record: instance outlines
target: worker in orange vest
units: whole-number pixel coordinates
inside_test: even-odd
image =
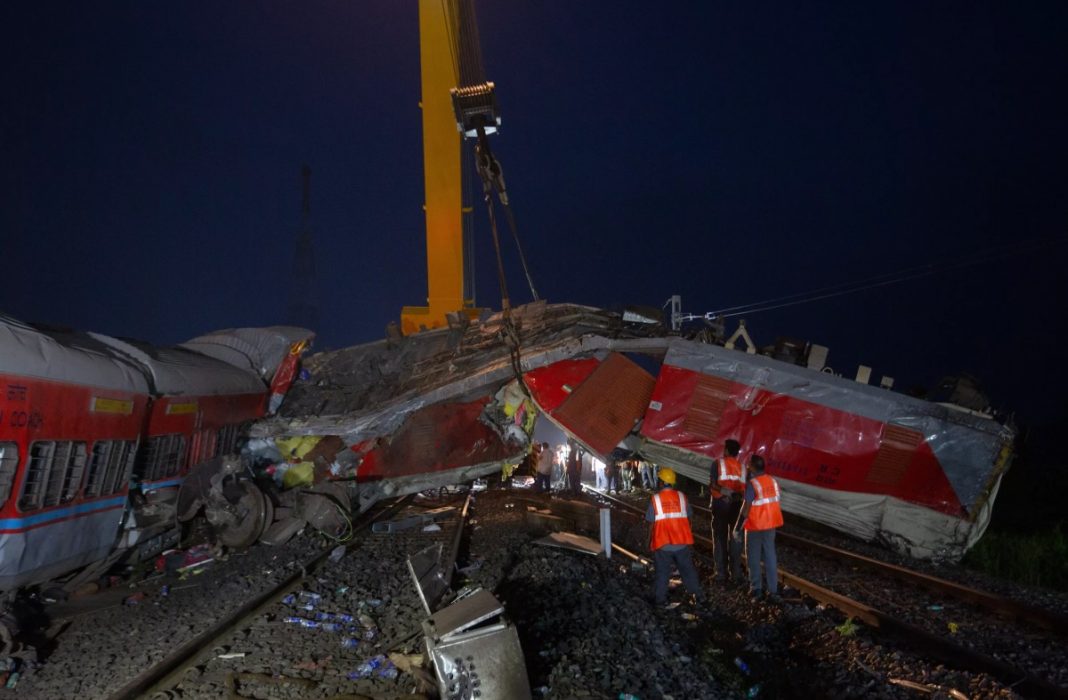
[[[669,468],[660,468],[658,476],[662,488],[652,497],[646,513],[646,520],[652,523],[651,532],[651,548],[654,553],[655,570],[654,603],[660,607],[667,603],[668,582],[673,566],[677,567],[684,584],[693,597],[694,602],[703,602],[705,597],[700,587],[698,576],[692,560],[691,547],[694,541],[689,521],[692,510],[685,495],[674,489],[677,479],[675,472]]]
[[[733,439],[725,440],[723,457],[713,463],[710,476],[710,485],[712,516],[712,530],[716,571],[715,578],[717,582],[724,583],[731,581],[739,582],[743,580],[741,566],[741,542],[731,536],[732,527],[737,522],[742,507],[746,477],[745,468],[739,460],[740,443]]]
[[[778,601],[777,560],[775,546],[775,529],[784,525],[780,505],[780,490],[776,481],[765,473],[764,459],[758,455],[752,455],[749,461],[749,475],[744,496],[745,501],[734,529],[735,539],[740,539],[742,528],[745,533],[745,543],[750,582],[750,595],[756,601],[763,593],[761,567],[763,563],[767,581],[767,590],[770,600]]]

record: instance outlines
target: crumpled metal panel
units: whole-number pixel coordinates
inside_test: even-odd
[[[585,358],[562,360],[547,366],[532,370],[524,374],[524,382],[538,406],[545,412],[552,413],[566,401],[574,390],[587,380],[600,364],[600,358]]]
[[[397,341],[381,341],[339,351],[312,355],[302,363],[311,373],[311,382],[297,382],[290,390],[279,417],[258,422],[251,431],[254,436],[338,434],[351,444],[392,433],[415,411],[430,405],[492,394],[515,377],[510,350],[500,336],[499,315],[459,331],[445,329],[408,336]],[[668,338],[649,338],[632,335],[622,328],[618,315],[588,307],[562,304],[549,305],[527,319],[526,306],[513,309],[521,341],[521,369],[524,373],[563,360],[597,356],[611,350],[662,355],[668,347]]]
[[[154,393],[179,396],[203,396],[264,393],[267,387],[253,368],[241,369],[225,362],[181,347],[157,347],[137,341],[118,339],[90,332],[91,336],[113,349],[116,354],[125,356],[146,368],[150,374]]]
[[[440,562],[443,548],[443,544],[439,542],[431,545],[409,556],[406,561],[409,573],[412,577],[424,609],[428,615],[432,615],[449,587],[441,567]]]
[[[469,595],[464,597],[432,614],[427,622],[427,632],[435,641],[452,639],[485,622],[504,613],[504,607],[494,595],[485,589],[480,589]]]
[[[313,338],[315,332],[303,328],[287,326],[273,326],[258,328],[241,328],[220,330],[190,339],[179,346],[227,363],[235,367],[256,372],[264,382],[270,382],[275,372],[294,344]]]
[[[449,700],[473,700],[477,698],[504,698],[519,700],[531,698],[530,688],[523,655],[516,629],[512,626],[497,625],[463,634],[437,645],[427,638],[428,656],[433,659],[438,677],[440,697]]]
[[[491,397],[484,397],[468,403],[451,403],[428,406],[411,414],[400,428],[388,439],[379,440],[365,455],[357,470],[358,480],[362,483],[374,480],[423,473],[449,470],[467,465],[505,460],[515,453],[519,446],[505,444],[498,433],[479,419]]]
[[[559,408],[552,412],[553,418],[573,433],[600,455],[608,455],[644,415],[656,381],[651,375],[635,363],[619,353],[611,353],[570,395]]]

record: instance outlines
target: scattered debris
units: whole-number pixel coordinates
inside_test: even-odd
[[[859,628],[852,617],[848,617],[844,623],[835,628],[839,634],[845,637],[849,637],[854,636],[857,632]]]
[[[566,532],[558,532],[534,541],[533,544],[566,549],[588,554],[597,555],[601,554],[603,550],[601,544],[593,539],[572,533]]]

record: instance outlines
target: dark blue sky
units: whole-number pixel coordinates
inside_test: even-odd
[[[786,334],[831,346],[830,365],[851,376],[860,361],[908,386],[961,370],[977,374],[999,405],[1033,417],[1063,411],[1068,383],[1056,337],[1065,337],[1068,200],[1068,4],[983,2],[887,4],[560,2],[480,2],[479,15],[487,75],[497,83],[504,122],[495,142],[539,291],[551,301],[658,304],[680,293],[687,311],[702,312],[930,263],[949,265],[995,247],[998,260],[841,298],[748,316],[749,329],[761,345]],[[417,20],[415,0],[352,2],[28,3],[0,8],[4,101],[0,116],[0,225],[5,283],[0,308],[17,317],[170,343],[219,327],[284,323],[300,205],[300,165],[310,164],[322,348],[378,339],[403,305],[425,301]],[[477,210],[479,297],[482,304],[499,305],[484,211]],[[525,301],[523,279],[508,248],[513,299]]]

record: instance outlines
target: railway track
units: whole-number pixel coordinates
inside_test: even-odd
[[[779,540],[780,582],[805,596],[839,610],[844,614],[903,641],[909,648],[957,668],[988,673],[1027,697],[1068,698],[1068,652],[1063,641],[1068,629],[1064,615],[1035,606],[800,537],[784,533]],[[644,508],[593,490],[593,494],[617,507],[644,518]],[[697,546],[711,550],[712,538],[694,532]],[[695,510],[709,513],[708,509],[694,506]],[[1034,634],[1037,626],[1044,634]]]
[[[111,695],[112,700],[131,700],[152,694],[172,684],[195,665],[206,649],[214,648],[219,640],[224,638],[244,623],[261,614],[300,584],[308,575],[315,572],[329,557],[333,550],[328,549],[315,553],[300,563],[300,568],[273,587],[259,594],[240,607],[215,622],[211,627],[179,647],[157,664],[148,668]],[[400,509],[409,498],[405,497],[386,504],[369,512],[366,517],[354,524],[354,536],[362,533],[376,521],[386,517]]]
[[[372,511],[354,526],[354,539],[345,546],[345,556],[339,558],[331,548],[315,554],[303,562],[300,570],[219,621],[109,696],[114,700],[148,697],[211,696],[240,697],[287,688],[299,696],[312,687],[336,685],[337,695],[344,695],[344,682],[353,680],[362,658],[375,655],[375,649],[388,649],[421,629],[416,624],[402,631],[378,627],[374,617],[380,607],[390,603],[386,596],[367,598],[368,587],[351,586],[354,552],[361,550],[366,557],[368,544],[378,538],[410,548],[414,543],[441,542],[444,553],[442,570],[453,571],[470,503],[470,491],[464,500],[452,497],[455,514],[449,521],[426,519],[424,525],[435,524],[433,533],[424,533],[421,526],[410,532],[390,531],[389,519],[400,512],[413,510],[413,498],[404,497]],[[331,660],[349,657],[350,676],[340,675],[340,666],[331,674],[318,673],[323,665],[315,660]],[[415,593],[410,580],[406,586],[385,586]],[[243,663],[245,655],[257,657],[254,664]],[[381,536],[372,531],[384,524]],[[413,511],[416,518],[425,505]]]

